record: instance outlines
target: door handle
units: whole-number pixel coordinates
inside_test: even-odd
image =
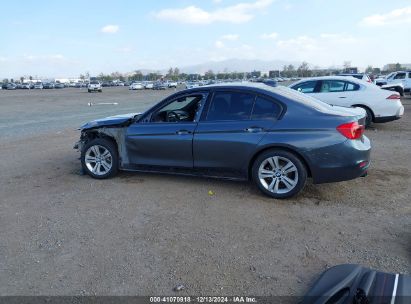
[[[338,97],[341,98],[346,98],[348,97],[342,96]]]
[[[261,132],[265,130],[264,129],[260,127],[249,127],[245,129],[246,132],[255,133]]]
[[[178,135],[187,135],[193,133],[191,131],[185,130],[180,130],[175,133]]]

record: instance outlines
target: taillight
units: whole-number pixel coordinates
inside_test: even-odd
[[[399,94],[393,94],[388,97],[385,99],[394,100],[399,100],[401,98]]]
[[[361,137],[364,133],[364,126],[359,124],[358,122],[349,122],[351,123],[346,123],[341,125],[337,127],[337,130],[344,136],[349,139],[353,139],[352,140],[361,138]]]

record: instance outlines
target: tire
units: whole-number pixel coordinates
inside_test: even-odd
[[[373,114],[370,109],[367,108],[362,106],[358,106],[361,108],[365,110],[366,112],[365,127],[368,128],[372,125],[373,119]]]
[[[86,144],[82,150],[81,155],[81,162],[83,170],[89,175],[94,178],[99,179],[103,179],[112,177],[116,175],[118,171],[118,154],[116,146],[112,141],[105,139],[101,138],[97,138],[90,141]]]
[[[102,90],[99,90],[100,93],[102,93]]]
[[[91,90],[88,90],[88,93],[91,93]]]
[[[288,151],[277,149],[270,149],[259,155],[254,162],[252,168],[252,175],[253,181],[260,190],[266,195],[273,198],[280,199],[289,198],[296,195],[304,188],[307,177],[307,169],[299,157]]]

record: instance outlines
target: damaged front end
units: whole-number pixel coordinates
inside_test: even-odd
[[[120,168],[123,163],[128,163],[128,156],[126,152],[125,143],[125,135],[126,129],[130,124],[134,122],[140,117],[141,113],[131,113],[129,114],[113,116],[102,119],[95,120],[87,123],[80,127],[81,132],[80,139],[74,144],[73,148],[80,152],[83,152],[84,146],[91,140],[98,138],[104,138],[112,141],[115,143],[118,150]]]

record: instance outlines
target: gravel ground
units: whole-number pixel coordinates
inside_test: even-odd
[[[406,114],[401,120],[373,127],[366,132],[373,144],[372,164],[368,177],[341,183],[317,185],[308,184],[298,197],[288,200],[275,200],[264,197],[250,183],[154,174],[122,173],[110,180],[96,180],[80,175],[79,154],[71,148],[79,135],[76,129],[82,122],[107,115],[141,111],[170,93],[153,91],[131,92],[124,88],[108,88],[102,93],[89,94],[79,89],[31,91],[0,91],[0,295],[172,295],[175,285],[182,284],[186,287],[178,295],[303,295],[320,272],[333,265],[344,263],[357,263],[384,271],[411,273],[411,206],[410,202],[411,146],[411,98],[403,99]],[[86,106],[90,102],[119,102],[116,106]]]

